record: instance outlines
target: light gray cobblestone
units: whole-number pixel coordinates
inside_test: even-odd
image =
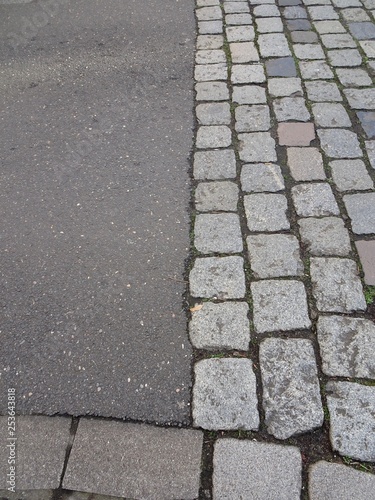
[[[340,21],[333,20],[329,21],[323,21],[315,21],[314,25],[319,34],[341,33],[345,33],[346,31],[344,27]]]
[[[193,390],[193,412],[194,426],[209,430],[233,430],[237,429],[252,430],[257,430],[259,425],[258,401],[256,391],[256,379],[253,371],[252,362],[248,359],[229,358],[217,359],[204,359],[195,364],[195,382]]]
[[[227,64],[219,63],[217,64],[208,64],[196,65],[195,70],[195,80],[200,81],[211,81],[226,80],[228,76]]]
[[[309,147],[291,147],[287,149],[287,162],[293,178],[297,181],[322,180],[326,178],[324,170],[322,156],[317,148]]]
[[[289,280],[264,280],[251,283],[251,290],[253,299],[254,317],[254,323],[255,331],[259,333],[296,330],[310,328],[311,322],[308,313],[306,293],[303,283],[299,281]]]
[[[335,20],[339,19],[339,16],[332,6],[309,6],[308,9],[310,15],[313,20]]]
[[[344,68],[346,69],[337,68],[336,71],[338,77],[342,85],[348,87],[359,87],[372,85],[372,81],[366,71],[360,68]]]
[[[351,107],[355,109],[364,109],[375,110],[375,88],[367,88],[365,89],[349,89],[343,90],[348,100]]]
[[[330,415],[330,436],[332,447],[342,455],[366,461],[375,461],[375,386],[367,386],[349,382],[329,382],[326,387],[327,397],[327,403]]]
[[[239,218],[237,214],[201,214],[196,217],[194,229],[195,234],[194,241],[195,246],[198,251],[205,254],[216,253],[237,253],[242,251],[243,247]]]
[[[297,214],[301,217],[315,217],[333,215],[339,215],[340,212],[331,188],[328,183],[316,183],[312,184],[300,184],[292,188],[292,195],[293,201]]]
[[[229,91],[226,82],[198,82],[195,87],[197,93],[196,97],[197,101],[224,101],[229,99]]]
[[[220,102],[218,103],[213,103],[199,104],[196,109],[196,113],[198,121],[201,125],[229,125],[231,121],[231,117],[230,108],[229,104],[225,102]]]
[[[198,33],[202,35],[203,34],[219,34],[223,33],[223,25],[221,20],[219,21],[199,21],[198,24]]]
[[[367,308],[363,292],[362,285],[358,275],[357,265],[353,260],[338,258],[312,257],[310,264],[310,272],[313,289],[313,294],[315,298],[318,310],[322,312],[331,312],[350,313],[356,311],[363,311]]]
[[[280,439],[286,439],[292,436],[320,427],[323,423],[324,418],[322,405],[314,350],[311,341],[306,339],[285,339],[268,338],[261,343],[259,354],[263,391],[263,405],[265,413],[265,423],[269,433]]]
[[[194,175],[195,179],[200,179],[215,180],[235,178],[236,176],[236,164],[235,155],[233,150],[226,150],[199,151],[194,154]]]
[[[367,141],[365,142],[367,154],[372,168],[375,169],[375,142],[374,140],[372,141]]]
[[[303,93],[301,84],[301,80],[298,78],[269,78],[267,84],[268,82],[268,89],[271,96],[276,97],[291,97],[289,96],[298,97],[302,97]]]
[[[220,7],[218,6],[207,6],[209,7],[204,7],[196,9],[196,15],[198,20],[201,21],[209,21],[222,19],[222,12]]]
[[[280,167],[277,165],[270,163],[265,164],[261,163],[262,164],[246,164],[242,167],[241,176],[241,187],[244,192],[277,192],[283,190],[285,187],[283,178]]]
[[[259,34],[258,39],[259,48],[261,56],[266,58],[271,57],[280,57],[292,55],[291,54],[285,35],[281,33],[271,33],[266,34]]]
[[[224,40],[223,35],[199,35],[197,38],[197,49],[200,50],[208,50],[221,49],[224,43]]]
[[[334,49],[328,51],[328,59],[331,65],[335,67],[354,67],[362,65],[362,57],[357,49]]]
[[[231,56],[233,64],[253,62],[259,61],[259,55],[254,43],[255,42],[234,42],[230,44],[230,48]]]
[[[305,84],[309,100],[315,102],[319,102],[342,101],[342,97],[336,83],[324,81],[315,81],[309,82],[308,80]]]
[[[266,131],[271,128],[269,108],[267,105],[257,105],[249,106],[238,106],[235,111],[235,128],[237,132],[251,132]]]
[[[322,42],[325,47],[329,49],[350,48],[356,48],[357,46],[353,38],[349,34],[345,33],[339,34],[329,34],[321,36]]]
[[[211,49],[209,50],[198,50],[196,53],[196,63],[199,65],[203,65],[217,63],[226,63],[226,56],[224,51],[220,49]]]
[[[320,139],[322,148],[329,158],[357,158],[362,156],[362,153],[357,136],[354,132],[347,130],[334,128],[330,129],[321,129],[317,131],[318,135]]]
[[[257,18],[256,21],[257,29],[259,33],[272,33],[283,32],[283,25],[281,20],[279,17],[271,18],[273,17],[270,17],[266,18]]]
[[[233,13],[248,13],[249,11],[249,7],[247,2],[240,1],[239,3],[238,1],[228,2],[227,1],[223,3],[224,11],[226,14]]]
[[[339,191],[362,190],[373,189],[374,185],[372,180],[367,171],[365,165],[362,160],[337,160],[330,162],[333,181]]]
[[[365,193],[361,194],[344,195],[343,199],[351,221],[353,232],[357,234],[370,234],[375,233],[375,193]]]
[[[348,256],[351,250],[350,240],[348,231],[345,227],[344,222],[339,217],[326,217],[322,218],[315,218],[299,219],[298,223],[300,227],[300,233],[302,241],[307,247],[308,252],[312,255],[317,256]]]
[[[264,88],[259,86],[253,85],[248,85],[244,86],[234,86],[233,90],[232,99],[233,103],[244,104],[264,104],[267,102],[265,90]]]
[[[290,120],[297,121],[303,121],[305,122],[310,120],[310,114],[305,105],[305,100],[301,97],[283,97],[285,98],[274,99],[273,106],[276,117],[279,122],[290,121]]]
[[[253,26],[229,26],[225,28],[228,41],[229,42],[254,41],[255,36],[255,32]]]
[[[341,128],[347,127],[351,127],[351,121],[345,109],[342,104],[336,103],[317,103],[312,106],[312,110],[315,120],[316,125],[321,127],[328,128],[340,127]]]
[[[280,17],[280,12],[276,5],[259,5],[254,8],[254,16],[257,17]]]
[[[225,17],[225,21],[226,25],[230,26],[231,25],[241,25],[239,26],[247,25],[251,25],[252,23],[252,16],[249,14],[245,13],[241,13],[239,14],[227,14]]]
[[[297,58],[301,60],[325,60],[325,55],[320,45],[316,44],[294,44],[293,47],[294,52]]]
[[[222,181],[220,182],[203,182],[199,183],[195,192],[195,205],[197,210],[201,212],[219,211],[232,212],[237,210],[239,191],[236,183],[228,181]]]
[[[265,82],[265,76],[263,67],[261,64],[241,65],[236,65],[236,64],[232,66],[231,79],[233,84],[256,83],[261,83]]]
[[[280,194],[273,194],[257,193],[244,196],[244,204],[248,227],[250,231],[257,232],[271,232],[290,229],[290,225],[286,215],[287,207],[287,200],[285,196]]]
[[[300,61],[300,68],[301,74],[303,79],[308,80],[333,79],[334,76],[332,71],[326,62],[319,60],[314,61]]]
[[[196,148],[207,149],[212,148],[227,147],[231,145],[232,140],[232,136],[231,131],[229,127],[224,125],[217,125],[213,126],[200,126],[197,132],[196,143]]]
[[[242,133],[238,134],[239,145],[238,148],[240,159],[246,162],[273,162],[277,161],[275,146],[275,142],[270,133],[266,132],[255,132],[253,133]]]

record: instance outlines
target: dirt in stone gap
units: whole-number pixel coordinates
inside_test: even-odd
[[[373,303],[368,305],[367,310],[367,314],[370,320],[371,319],[375,324],[375,300]]]

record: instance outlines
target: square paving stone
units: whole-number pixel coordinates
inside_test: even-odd
[[[341,455],[365,461],[375,461],[375,386],[367,386],[349,382],[329,382],[326,387],[327,399],[327,403],[330,415],[330,438],[333,449],[339,452]]]
[[[341,127],[351,127],[352,125],[350,118],[342,104],[336,103],[318,103],[312,105],[312,110],[315,120],[316,125],[322,127],[326,128]]]
[[[349,234],[342,219],[334,217],[326,217],[319,219],[315,218],[299,219],[298,223],[300,227],[300,232],[302,241],[307,247],[308,252],[312,255],[317,256],[348,256],[351,250]]]
[[[226,33],[228,42],[254,41],[255,36],[255,32],[253,26],[226,26]]]
[[[303,79],[309,80],[332,79],[334,77],[333,73],[328,65],[323,61],[318,60],[316,61],[300,61],[300,68],[301,74]]]
[[[249,308],[245,302],[226,302],[217,304],[208,302],[204,302],[200,310],[192,313],[192,318],[189,324],[190,339],[194,347],[198,349],[209,349],[213,350],[228,349],[235,349],[247,351],[249,347],[250,337],[250,329],[248,316]]]
[[[280,194],[270,194],[261,193],[257,194],[246,195],[244,198],[244,204],[248,227],[251,232],[270,232],[290,229],[290,225],[286,215],[287,207],[287,200],[285,196]]]
[[[308,97],[310,101],[317,102],[327,102],[334,101],[332,102],[343,101],[338,87],[336,83],[316,80],[314,81],[305,83]]]
[[[205,254],[216,253],[237,253],[241,252],[243,248],[241,231],[239,217],[237,214],[202,214],[196,216],[194,228],[194,245],[198,251]]]
[[[285,187],[283,178],[280,167],[277,165],[270,163],[265,164],[261,163],[262,164],[246,164],[242,167],[241,176],[241,187],[244,192],[277,192],[283,190]]]
[[[196,63],[199,65],[203,65],[217,63],[226,63],[226,56],[224,51],[220,49],[211,49],[209,50],[198,50],[196,53]]]
[[[129,498],[158,498],[169,499],[176,498],[193,499],[198,497],[200,480],[200,470],[203,440],[203,433],[197,430],[165,428],[159,428],[149,425],[90,419],[80,419],[78,428],[63,483],[63,488],[71,490],[86,491]]]
[[[340,213],[339,209],[331,188],[328,183],[316,183],[312,184],[300,184],[292,188],[292,195],[294,206],[299,217],[316,217],[332,215],[339,215]]]
[[[347,68],[343,69],[337,68],[336,71],[338,77],[342,85],[348,87],[359,87],[372,85],[372,81],[366,71],[360,68]]]
[[[279,144],[289,146],[309,146],[311,142],[315,139],[315,132],[313,123],[280,123],[278,126],[277,132],[279,140]]]
[[[255,7],[253,12],[255,17],[280,17],[280,12],[277,6],[275,5],[260,5]]]
[[[270,33],[283,32],[283,25],[281,20],[278,16],[274,18],[258,18],[256,19],[257,31],[260,33]]]
[[[238,134],[239,145],[238,148],[240,159],[245,162],[275,162],[277,159],[274,140],[269,132],[255,132],[253,133],[244,133]]]
[[[287,56],[291,55],[287,40],[283,33],[270,33],[266,34],[260,34],[258,37],[258,43],[261,56],[265,58],[274,57],[280,57]]]
[[[213,180],[235,178],[236,176],[236,162],[235,155],[233,150],[218,150],[214,151],[199,151],[194,154],[194,179],[204,179]]]
[[[318,32],[319,34],[336,33],[345,33],[346,31],[344,27],[341,23],[342,22],[333,20],[329,21],[318,21],[314,22],[314,26]]]
[[[306,19],[296,19],[294,20],[287,20],[287,26],[288,30],[293,31],[308,31],[312,29],[311,23]]]
[[[325,59],[325,55],[320,45],[314,44],[294,44],[293,47],[294,52],[297,58],[301,60],[314,60]]]
[[[371,141],[367,141],[365,142],[368,158],[370,162],[371,167],[375,169],[375,141],[373,140]]]
[[[223,82],[198,82],[195,87],[197,93],[196,98],[197,101],[224,101],[229,99],[229,92],[227,84]]]
[[[366,241],[356,241],[356,245],[359,256],[364,273],[364,280],[366,284],[371,286],[375,286],[375,240],[370,240]]]
[[[196,14],[198,21],[206,21],[222,19],[222,12],[220,7],[218,6],[212,6],[208,7],[204,7],[196,9]]]
[[[339,49],[335,50],[328,50],[328,59],[331,65],[337,67],[351,67],[360,66],[362,63],[362,57],[357,49]]]
[[[318,38],[315,32],[311,31],[292,31],[291,34],[291,38],[294,43],[300,43],[307,44],[316,43],[318,42]]]
[[[245,13],[241,13],[239,14],[227,14],[225,17],[225,21],[226,25],[230,26],[231,25],[237,25],[241,26],[246,25],[251,25],[252,23],[252,18],[251,14]]]
[[[302,121],[307,122],[310,118],[310,114],[305,105],[305,100],[301,97],[286,97],[282,98],[276,99],[273,102],[273,106],[276,117],[279,122],[290,121],[290,120],[297,121]]]
[[[237,132],[249,132],[266,131],[271,128],[269,108],[267,105],[256,105],[250,106],[245,105],[239,106],[235,109],[235,128]]]
[[[198,24],[198,33],[201,34],[219,34],[223,33],[223,24],[221,20],[219,21],[199,21]]]
[[[357,115],[366,134],[369,139],[375,138],[375,111],[358,111]]]
[[[310,264],[310,271],[313,288],[313,292],[317,305],[318,310],[322,312],[333,312],[350,313],[356,311],[362,311],[366,310],[366,304],[363,293],[362,285],[358,275],[357,264],[353,261],[348,259],[336,258],[312,257]]]
[[[196,113],[199,124],[204,125],[227,125],[231,123],[231,118],[230,107],[228,103],[220,103],[213,103],[199,104],[196,108]]]
[[[254,43],[255,42],[234,42],[230,44],[230,49],[232,62],[233,64],[253,62],[259,61],[259,55]]]
[[[360,45],[363,50],[368,58],[374,58],[375,56],[375,40],[367,40],[363,41],[360,41]]]
[[[229,13],[248,13],[249,11],[249,7],[247,3],[242,1],[236,1],[230,2],[232,1],[226,1],[223,6],[226,14]]]
[[[362,156],[362,152],[358,140],[357,135],[353,132],[348,130],[344,130],[336,128],[330,129],[319,129],[318,134],[322,148],[328,157],[335,158],[357,158]]]
[[[256,442],[254,441],[223,438],[216,441],[214,450],[213,467],[213,500],[236,499],[259,500],[296,500],[300,499],[301,483],[301,457],[299,449],[295,447]]]
[[[326,178],[323,165],[323,160],[321,154],[317,148],[309,147],[299,147],[301,148],[291,147],[287,149],[287,163],[293,178],[297,181],[322,180]]]
[[[375,39],[375,25],[371,22],[355,22],[353,23],[349,23],[348,26],[351,33],[356,39],[360,40]]]
[[[301,80],[298,78],[270,78],[268,81],[268,89],[271,96],[276,97],[287,97],[291,96],[295,97],[297,96],[302,97],[303,93],[301,84]]]
[[[309,6],[308,9],[310,15],[313,20],[334,20],[339,19],[339,16],[332,6]]]
[[[265,64],[266,68],[267,75],[273,77],[271,76],[280,77],[296,77],[297,73],[294,60],[292,57],[285,57],[283,58],[279,58],[267,60]]]
[[[339,191],[362,190],[372,189],[374,186],[370,177],[362,160],[335,160],[330,163],[332,173],[332,177]]]
[[[16,490],[34,490],[55,489],[59,488],[61,478],[64,466],[65,456],[70,439],[71,418],[61,417],[33,416],[16,416],[16,432],[17,436],[16,445]],[[0,421],[0,428],[3,438],[0,469],[0,489],[7,490],[10,485],[7,482],[7,475],[10,471],[8,460],[11,450],[5,446],[12,444],[11,440],[6,441],[6,437],[9,437],[7,416],[1,416]]]
[[[247,241],[248,251],[251,269],[255,278],[268,278],[286,276],[299,276],[303,274],[304,269],[303,264],[300,258],[300,250],[298,241],[293,235],[277,234],[260,234],[248,236]]]
[[[351,36],[346,33],[341,34],[327,34],[321,36],[322,42],[325,47],[329,49],[342,48],[356,48],[357,46],[355,42]]]
[[[283,17],[286,19],[306,19],[307,17],[307,13],[306,9],[300,6],[288,6],[283,9]]]
[[[253,299],[253,305],[254,325],[256,333],[286,331],[304,329],[311,327],[311,322],[308,313],[306,293],[303,283],[299,281],[289,280],[264,280],[251,283],[251,291]]]
[[[265,89],[262,87],[254,85],[247,85],[243,86],[233,86],[232,102],[240,104],[263,104],[267,103],[266,94]]]
[[[375,379],[375,326],[373,322],[367,319],[338,316],[321,316],[318,321],[317,328],[318,339],[322,361],[322,370],[326,375],[334,377],[371,378]]]
[[[203,149],[214,148],[227,147],[231,145],[232,141],[232,135],[231,131],[229,127],[224,125],[213,126],[200,126],[198,129],[196,139],[196,147]]]
[[[193,389],[193,414],[194,426],[209,430],[232,430],[236,429],[251,430],[258,430],[259,424],[258,401],[256,391],[256,380],[251,361],[247,359],[229,358],[217,359],[213,358],[203,360],[196,363],[194,368],[195,376],[195,381]]]
[[[311,341],[306,339],[286,339],[268,338],[260,344],[259,356],[263,391],[263,405],[265,413],[265,424],[269,433],[279,439],[286,439],[294,435],[306,432],[319,427],[323,424],[324,417],[322,405],[314,350]]]
[[[365,499],[369,500],[375,498],[374,494],[375,488],[375,475],[359,471],[345,465],[334,463],[319,461],[311,466],[309,470],[309,500],[320,500],[337,499],[344,500]]]
[[[256,83],[261,83],[265,82],[265,76],[264,72],[263,65],[259,64],[251,64],[247,65],[233,65],[232,67],[231,80],[233,84]]]
[[[224,41],[223,35],[199,35],[197,38],[197,49],[200,50],[204,50],[219,49],[223,47]]]
[[[357,234],[371,234],[375,233],[375,193],[365,193],[361,194],[344,195],[343,199],[351,221],[353,232]]]
[[[370,18],[364,9],[358,8],[347,8],[349,9],[345,9],[341,10],[341,13],[344,18],[346,22],[350,23],[351,22],[367,22],[372,20]]]
[[[206,64],[196,65],[194,75],[195,80],[200,81],[209,81],[226,80],[228,76],[227,64],[223,63],[219,63],[217,64]]]
[[[246,292],[243,257],[230,256],[228,257],[215,257],[197,258],[190,273],[190,292],[193,297],[211,298],[215,297],[219,299],[232,299],[244,298]]]
[[[375,110],[375,88],[367,88],[365,89],[349,89],[343,90],[348,100],[351,107],[355,109],[362,109]]]
[[[219,5],[219,0],[197,0],[197,6],[200,7],[212,6]]]
[[[235,182],[225,181],[220,182],[203,182],[199,183],[195,192],[195,206],[198,212],[223,211],[234,212],[237,210],[237,206],[239,193],[238,187]]]

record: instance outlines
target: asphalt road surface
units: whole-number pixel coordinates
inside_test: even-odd
[[[0,356],[1,376],[0,413],[5,413],[6,388],[17,388],[17,413],[96,415],[159,422],[183,423],[189,420],[191,350],[187,339],[186,318],[183,311],[184,263],[188,253],[189,157],[193,139],[192,88],[194,33],[193,1],[189,0],[41,0],[37,2],[0,0],[0,118],[1,130],[0,207],[1,281]]]

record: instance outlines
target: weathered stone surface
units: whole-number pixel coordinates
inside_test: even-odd
[[[237,185],[234,182],[226,181],[220,182],[205,182],[199,183],[195,192],[195,205],[197,210],[201,212],[220,211],[226,211],[233,212],[237,210],[238,197],[239,193]]]
[[[204,7],[196,9],[196,15],[198,20],[200,21],[204,21],[217,20],[222,19],[222,12],[220,7],[218,6],[212,6],[208,7]]]
[[[341,23],[340,21],[330,20],[332,21],[315,21],[314,25],[319,34],[332,33],[345,33],[346,31],[344,27]]]
[[[239,217],[237,214],[201,214],[196,217],[194,229],[194,245],[198,251],[205,254],[216,253],[237,253],[241,252],[243,248],[241,231]]]
[[[265,413],[265,422],[268,432],[279,439],[286,439],[293,435],[299,434],[320,427],[323,423],[324,417],[320,394],[314,350],[311,341],[304,339],[282,339],[270,338],[263,341],[260,346],[259,354],[263,391],[263,405]]]
[[[326,387],[327,399],[327,403],[330,415],[330,436],[332,447],[342,455],[365,461],[375,461],[375,386],[367,386],[349,382],[329,382]]]
[[[254,43],[255,42],[235,42],[230,44],[230,48],[231,56],[233,64],[253,62],[259,61],[259,55]]]
[[[325,55],[320,45],[316,44],[295,44],[293,47],[296,57],[301,60],[314,60],[325,59]]]
[[[322,361],[322,370],[326,375],[335,377],[370,378],[375,379],[375,326],[373,322],[369,320],[361,318],[355,318],[340,316],[321,316],[318,321],[317,327],[318,339]]]
[[[303,93],[301,84],[301,80],[298,78],[272,78],[268,80],[268,89],[271,96],[276,97],[288,97],[292,96],[295,97],[299,96],[302,97]]]
[[[197,93],[196,100],[199,101],[223,101],[229,99],[229,91],[226,83],[222,82],[198,82],[195,87]]]
[[[315,32],[311,31],[292,31],[291,34],[291,38],[294,43],[304,43],[309,44],[318,42],[318,38]]]
[[[232,66],[231,80],[233,84],[256,83],[263,83],[265,80],[265,76],[263,66],[260,64],[238,65],[238,64]]]
[[[270,121],[269,107],[266,105],[260,105],[246,106],[238,106],[235,111],[235,128],[237,132],[250,132],[265,131],[269,130],[271,126]]]
[[[239,14],[227,14],[225,17],[225,21],[226,25],[230,26],[231,25],[241,25],[239,26],[247,25],[251,25],[252,23],[252,17],[250,14],[246,13],[241,13]]]
[[[351,107],[355,109],[362,109],[375,110],[375,88],[367,88],[365,89],[349,89],[343,90],[346,96]]]
[[[352,34],[355,38],[359,40],[363,40],[374,39],[375,37],[375,27],[373,23],[371,22],[354,22],[348,24],[349,29]]]
[[[246,25],[242,26],[226,26],[226,33],[228,41],[229,42],[252,41],[254,40],[255,36],[254,28],[251,26]]]
[[[215,350],[226,349],[248,350],[250,339],[250,331],[248,315],[249,310],[248,305],[244,302],[227,302],[215,304],[216,303],[204,302],[200,310],[192,313],[192,318],[189,325],[190,338],[194,347],[198,349],[211,349]]]
[[[176,498],[193,499],[198,497],[200,480],[200,472],[203,438],[203,433],[196,430],[161,428],[148,425],[90,419],[80,419],[79,425],[63,482],[63,487],[69,490],[88,491],[101,494],[132,498],[156,498],[171,499]]]
[[[375,484],[375,476],[371,474],[356,470],[345,465],[320,461],[311,466],[309,470],[309,496],[310,500],[320,500],[337,499],[344,500],[365,499],[369,500],[374,498]]]
[[[268,76],[283,77],[296,77],[297,73],[294,61],[292,57],[284,57],[280,58],[273,59],[266,61],[265,65]]]
[[[334,158],[357,158],[362,156],[362,154],[356,134],[352,131],[333,128],[334,129],[322,129],[318,130],[318,135],[320,139],[322,148],[329,157]]]
[[[311,80],[330,79],[334,77],[333,73],[328,64],[320,60],[314,61],[300,61],[300,69],[303,80]]]
[[[304,269],[303,264],[300,258],[300,250],[298,241],[296,237],[292,235],[280,234],[259,234],[257,235],[252,235],[247,238],[247,242],[250,264],[252,272],[255,278],[269,278],[285,276],[298,276],[303,274]]]
[[[311,323],[308,313],[306,294],[303,283],[299,281],[273,280],[263,280],[265,281],[253,282],[251,286],[254,308],[254,321],[255,331],[259,333],[268,332],[286,331],[309,328]]]
[[[257,29],[258,33],[272,33],[283,32],[283,25],[281,19],[278,17],[271,18],[273,17],[269,18],[260,18],[256,19]]]
[[[370,234],[375,233],[375,193],[365,193],[361,194],[345,195],[343,199],[351,221],[353,232],[357,234]]]
[[[225,102],[219,102],[217,103],[213,103],[199,104],[196,108],[196,113],[198,121],[201,125],[226,125],[230,124],[231,119],[230,108],[229,104]]]
[[[241,186],[243,191],[248,192],[277,192],[283,190],[285,187],[283,177],[279,166],[271,163],[265,164],[255,164],[243,165],[241,173]]]
[[[289,6],[283,9],[283,17],[287,19],[303,19],[307,18],[307,12],[305,8],[298,6]]]
[[[287,207],[287,200],[285,196],[280,194],[264,194],[257,193],[244,196],[244,204],[248,227],[250,231],[254,231],[271,232],[285,229],[289,229],[290,225],[286,215]]]
[[[371,141],[367,141],[365,142],[367,154],[372,168],[375,169],[375,141],[373,140]]]
[[[310,15],[313,20],[334,20],[339,19],[339,16],[332,6],[309,6],[308,9]]]
[[[194,79],[201,82],[205,81],[209,81],[226,80],[228,76],[228,72],[226,63],[220,63],[216,64],[207,64],[195,65]]]
[[[204,149],[209,148],[214,148],[227,147],[231,145],[232,139],[232,135],[231,131],[229,127],[224,125],[216,125],[214,126],[202,126],[198,128],[196,139],[196,147]]]
[[[326,178],[323,166],[323,160],[318,148],[306,147],[294,148],[287,148],[288,166],[291,172],[292,177],[297,181],[319,180],[323,180]]]
[[[238,148],[240,159],[246,162],[273,162],[277,161],[275,146],[275,142],[269,132],[257,132],[253,133],[244,133],[238,134],[239,145]]]
[[[246,291],[243,258],[236,256],[230,256],[228,257],[217,257],[197,258],[193,267],[190,273],[190,292],[193,297],[211,298],[215,297],[219,299],[235,299],[244,297]]]
[[[360,66],[362,63],[362,57],[357,49],[337,49],[328,51],[328,59],[331,65],[337,67],[351,67]]]
[[[223,3],[224,11],[226,14],[231,13],[248,13],[249,11],[249,7],[247,3],[242,1],[236,1],[230,2],[232,1],[227,1]]]
[[[372,181],[362,160],[356,159],[358,160],[337,160],[330,162],[333,181],[335,182],[336,186],[339,191],[362,190],[372,189],[374,186]]]
[[[219,34],[223,33],[223,25],[221,20],[217,21],[199,21],[198,24],[198,33],[201,34]]]
[[[224,438],[217,441],[215,445],[213,464],[213,500],[235,499],[278,500],[299,500],[301,488],[301,457],[298,447],[293,447],[262,443],[246,440],[230,439]]]
[[[296,19],[294,20],[287,20],[287,26],[288,30],[293,31],[308,31],[312,29],[311,23],[306,19]]]
[[[276,117],[279,122],[287,121],[291,120],[296,121],[302,121],[307,122],[310,118],[310,114],[305,105],[305,100],[301,97],[283,97],[285,98],[275,99],[273,103],[273,106]]]
[[[206,50],[219,49],[223,46],[224,40],[223,35],[198,35],[197,40],[197,49],[200,50]]]
[[[233,90],[232,101],[239,104],[263,104],[267,103],[265,90],[263,87],[252,85],[247,85],[245,86],[234,86]]]
[[[300,184],[292,188],[292,195],[293,201],[297,214],[301,217],[314,217],[332,215],[338,215],[340,212],[331,188],[328,183],[315,183],[313,184]]]
[[[280,12],[276,5],[259,5],[254,8],[254,16],[257,17],[280,17]]]
[[[313,292],[317,305],[318,310],[322,312],[333,312],[350,313],[356,311],[364,311],[367,307],[365,301],[361,282],[359,278],[356,263],[348,259],[336,258],[312,257],[310,264],[310,271],[313,288]]]
[[[277,132],[279,140],[279,145],[296,146],[310,146],[311,141],[315,139],[315,131],[313,123],[280,123]]]
[[[308,81],[305,83],[309,100],[315,102],[319,102],[342,101],[342,97],[338,88],[336,84],[332,82],[320,81],[315,80],[311,82]]]
[[[283,33],[270,33],[266,34],[259,34],[258,39],[259,48],[261,56],[265,58],[270,57],[280,57],[287,56],[291,55],[287,40]]]
[[[336,103],[317,103],[312,106],[312,110],[315,120],[316,125],[322,127],[328,128],[333,127],[351,127],[352,125],[351,121],[345,109],[342,104]]]
[[[33,416],[16,416],[16,490],[40,490],[55,489],[59,487],[64,465],[66,451],[70,438],[71,419],[64,417],[50,417],[31,415]],[[8,417],[3,415],[0,419],[0,429],[3,441],[0,458],[0,489],[6,490],[9,486],[6,481],[9,470],[8,459],[10,455],[10,449],[5,446],[12,441],[6,442],[6,438],[10,436],[8,430]]]
[[[220,49],[211,49],[207,50],[198,50],[196,53],[196,63],[199,65],[204,65],[216,63],[225,63],[226,61],[226,56],[224,51]]]
[[[54,490],[21,490],[17,488],[16,492],[13,493],[8,490],[0,490],[0,498],[4,500],[53,500],[54,496]],[[82,497],[82,500],[88,500],[88,497]],[[75,497],[72,497],[72,500],[76,500]],[[77,497],[77,500],[81,500],[81,499]]]
[[[350,8],[348,9],[343,9],[342,8],[341,13],[344,18],[346,22],[350,23],[351,22],[370,22],[371,20],[370,18],[364,9],[356,8]]]
[[[358,110],[357,115],[366,134],[369,139],[375,138],[375,111],[359,111]]]
[[[341,33],[337,34],[327,34],[321,36],[322,42],[325,47],[329,49],[342,48],[356,48],[357,46],[353,38],[349,34],[345,33]]]
[[[307,247],[308,252],[312,255],[317,256],[348,256],[351,249],[349,234],[341,218],[333,217],[326,217],[321,219],[311,218],[303,219],[299,219],[298,223],[300,227],[300,233],[302,241]]]
[[[252,366],[252,362],[248,359],[229,358],[217,359],[213,358],[202,360],[195,364],[195,381],[193,389],[193,418],[195,426],[210,430],[232,430],[236,429],[257,430],[259,426],[258,402],[256,391],[256,380]]]
[[[235,178],[236,176],[236,163],[234,151],[227,149],[229,150],[207,151],[200,151],[195,153],[194,158],[194,175],[195,179],[204,179],[213,180]]]
[[[371,240],[367,241],[356,241],[356,245],[359,256],[364,273],[364,280],[366,284],[371,286],[375,286],[375,240]]]

